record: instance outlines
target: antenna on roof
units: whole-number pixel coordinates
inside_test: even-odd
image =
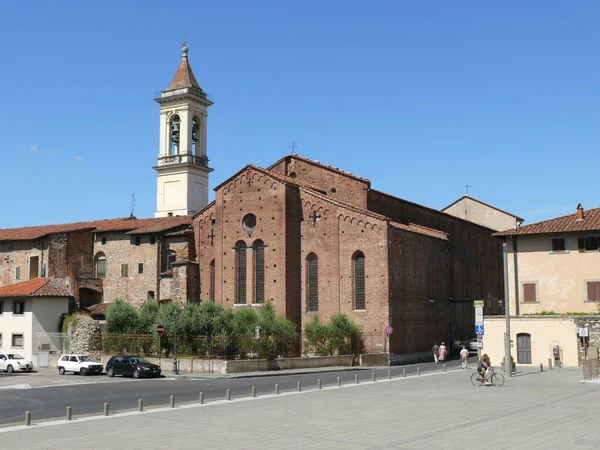
[[[135,194],[132,194],[131,208],[130,213],[130,218],[132,218],[134,217],[135,207]]]

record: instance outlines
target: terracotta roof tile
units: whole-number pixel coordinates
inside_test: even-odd
[[[62,224],[5,229],[0,229],[0,241],[15,240],[35,240],[51,234],[57,234],[64,233],[87,230],[97,230],[106,231],[124,229],[130,229],[135,228],[135,218],[128,218],[107,219],[103,220]]]
[[[106,313],[110,304],[111,303],[99,303],[86,308],[89,313],[93,316],[104,316]]]
[[[444,240],[448,240],[448,234],[442,231],[423,226],[417,224],[411,223],[407,225],[396,222],[390,222],[390,225],[396,228],[401,229],[419,234]]]
[[[194,75],[191,67],[189,63],[187,55],[188,51],[187,47],[184,46],[182,49],[182,58],[179,66],[173,79],[167,89],[167,90],[186,87],[193,87],[201,89]]]
[[[179,227],[192,225],[192,215],[186,215],[184,216],[178,216],[144,219],[137,220],[137,227],[131,231],[130,231],[125,234],[140,234],[157,233]]]
[[[577,213],[524,226],[499,232],[494,234],[496,236],[522,235],[531,234],[537,234],[556,233],[600,230],[600,208],[591,209],[584,212],[584,217],[581,221],[577,219]]]
[[[0,287],[0,297],[17,297],[42,296],[63,297],[70,296],[70,294],[66,287],[59,280],[52,278],[37,278],[34,279],[18,283],[7,285]]]

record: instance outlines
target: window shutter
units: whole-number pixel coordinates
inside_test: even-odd
[[[308,311],[313,312],[318,311],[318,260],[316,255],[312,254],[307,257],[307,289]]]
[[[362,253],[358,253],[354,258],[354,283],[355,305],[355,310],[365,310],[366,308],[365,278],[365,258]]]
[[[24,345],[24,339],[22,334],[12,335],[12,347],[23,347]]]
[[[254,245],[254,266],[255,282],[254,303],[264,303],[265,291],[264,281],[265,279],[265,266],[264,243],[261,241],[257,241]]]
[[[536,302],[536,285],[533,283],[526,283],[528,284],[524,284],[524,302]]]
[[[211,302],[215,302],[215,261],[213,260],[210,264],[210,287],[209,298]]]
[[[246,252],[246,244],[243,242],[239,242],[236,246],[236,300],[235,300],[237,304],[246,304],[246,267],[247,263]]]
[[[587,300],[590,301],[595,301],[600,300],[600,281],[595,281],[593,282],[587,282],[587,294],[588,292]]]

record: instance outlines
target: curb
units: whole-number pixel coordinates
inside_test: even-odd
[[[162,374],[166,376],[165,377],[173,379],[229,379],[252,378],[263,377],[286,376],[300,375],[322,373],[348,371],[352,371],[381,370],[389,367],[388,366],[362,367],[352,366],[354,367],[341,367],[319,368],[295,371],[277,370],[272,371],[222,374],[208,375],[202,372],[196,373],[175,374],[167,372]]]

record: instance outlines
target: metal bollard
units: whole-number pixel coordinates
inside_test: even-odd
[[[204,403],[204,397],[203,392],[200,392],[199,395],[199,403],[202,404]]]
[[[278,394],[280,393],[279,384],[275,384],[275,393]]]
[[[375,382],[376,380],[376,376],[374,371],[372,374],[372,382]]]
[[[337,377],[337,385],[338,387],[341,386],[341,377]]]
[[[403,376],[402,374],[403,378],[406,378],[406,369],[403,369]]]
[[[139,412],[143,412],[144,408],[143,410],[143,399],[138,399],[138,410]]]
[[[231,391],[232,390],[228,389],[226,391],[226,400],[231,400]]]
[[[252,386],[252,397],[256,397],[256,387]]]
[[[170,397],[170,407],[173,408],[175,407],[175,398],[172,394]]]
[[[26,426],[30,426],[31,424],[31,413],[30,411],[26,411],[25,416],[25,424]]]
[[[357,375],[355,375],[355,383],[358,384],[359,384],[359,376]]]
[[[543,372],[543,365],[544,364],[540,363],[540,372]]]
[[[553,370],[552,363],[552,362],[551,358],[548,358],[548,366],[549,370]]]
[[[420,367],[417,367],[417,375],[420,375]]]
[[[388,379],[391,379],[391,371],[388,371]]]
[[[108,416],[109,414],[109,405],[108,403],[104,403],[104,416]]]
[[[444,362],[443,367],[443,371],[446,372],[446,365]]]
[[[66,420],[72,420],[72,411],[71,407],[67,407],[66,410]]]
[[[300,392],[301,392],[302,388],[301,383],[299,380],[297,383],[297,391]]]
[[[317,388],[320,389],[321,389],[321,379],[318,379],[317,382]]]

